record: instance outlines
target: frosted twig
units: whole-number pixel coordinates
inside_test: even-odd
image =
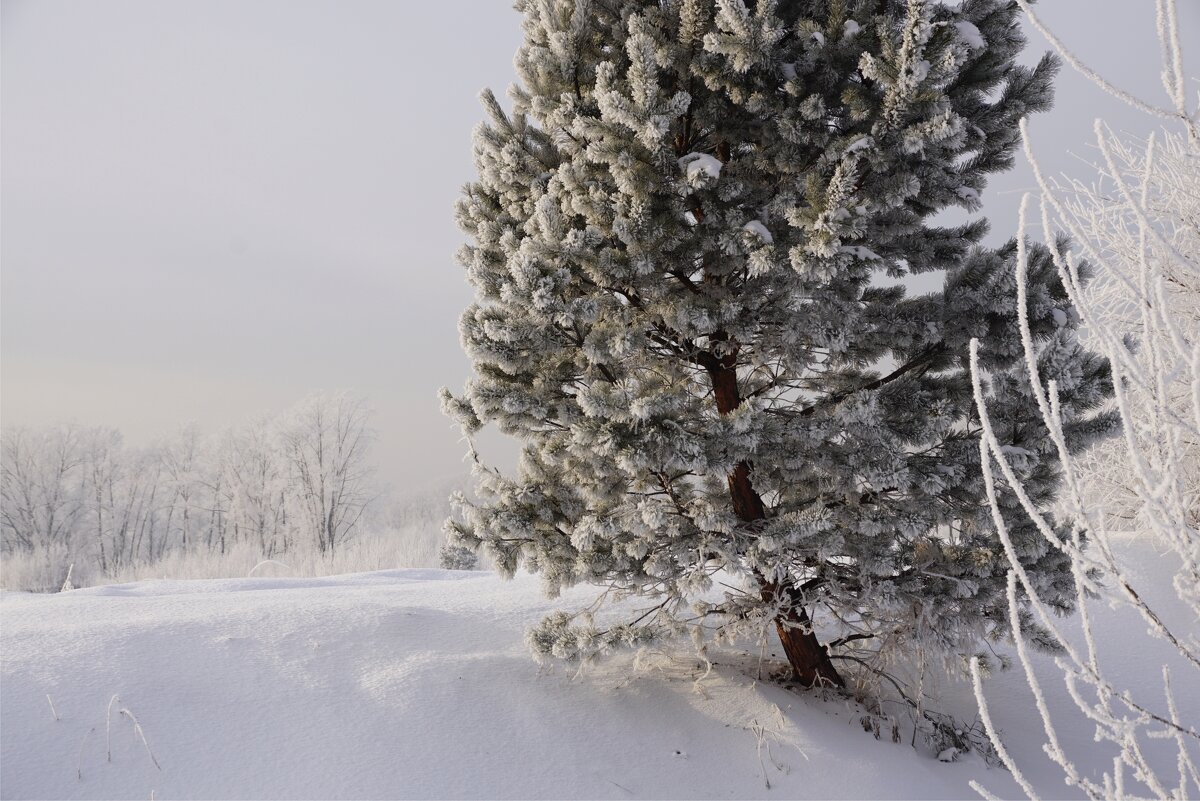
[[[766,738],[766,731],[764,727],[755,720],[752,723],[751,730],[756,737],[757,747],[757,756],[766,789],[771,789],[771,784],[769,780],[763,759],[762,752]]]
[[[107,706],[105,727],[106,731],[106,760],[111,763],[111,712],[114,704],[120,699],[115,693],[111,698]]]
[[[1031,23],[1047,40],[1062,58],[1082,75],[1107,93],[1131,106],[1151,115],[1168,119],[1176,119],[1181,116],[1179,110],[1168,110],[1149,104],[1137,97],[1114,86],[1075,56],[1065,45],[1040,19],[1033,11],[1028,0],[1016,0],[1028,17]]]
[[[89,737],[95,730],[94,726],[84,735],[79,748],[77,762],[77,780],[82,782],[82,763],[84,748]]]
[[[1067,774],[1069,784],[1087,788],[1089,783],[1078,774],[1073,763],[1066,756],[1051,718],[1044,694],[1038,681],[1029,656],[1026,638],[1020,633],[1019,610],[1017,596],[1017,584],[1015,571],[1010,570],[1008,574],[1007,593],[1010,620],[1013,627],[1018,656],[1035,699],[1036,706],[1040,714],[1048,741],[1046,750],[1048,754]]]
[[[1108,138],[1104,135],[1106,130],[1111,135],[1111,130],[1098,118],[1094,123],[1093,128],[1097,140],[1097,144],[1110,170],[1110,176],[1126,200],[1126,207],[1133,213],[1139,224],[1139,232],[1153,237],[1157,243],[1169,253],[1175,261],[1186,269],[1191,269],[1189,261],[1149,220],[1144,205],[1144,199],[1141,203],[1123,177],[1114,160]],[[1150,145],[1152,154],[1153,138]]]
[[[1010,565],[1008,596],[1012,634],[1048,740],[1045,749],[1071,782],[1095,799],[1139,795],[1177,799],[1193,797],[1200,784],[1194,751],[1200,732],[1179,714],[1165,665],[1162,675],[1166,712],[1155,712],[1130,691],[1117,688],[1101,663],[1089,597],[1094,593],[1114,607],[1132,608],[1148,625],[1148,635],[1170,646],[1187,667],[1200,670],[1196,641],[1177,636],[1133,584],[1114,544],[1113,523],[1151,535],[1179,560],[1172,583],[1177,599],[1194,614],[1200,614],[1200,375],[1200,227],[1200,133],[1184,102],[1184,78],[1175,0],[1155,0],[1155,18],[1162,58],[1162,82],[1176,110],[1166,111],[1117,90],[1072,56],[1034,15],[1027,0],[1017,0],[1030,19],[1070,64],[1107,91],[1146,113],[1183,122],[1186,136],[1162,130],[1136,146],[1124,142],[1101,120],[1093,128],[1102,162],[1096,166],[1101,185],[1068,181],[1067,192],[1044,175],[1033,152],[1027,126],[1021,125],[1025,151],[1041,192],[1041,221],[1049,254],[1069,300],[1082,322],[1080,338],[1106,358],[1112,374],[1113,406],[1122,436],[1099,455],[1072,453],[1065,445],[1067,388],[1040,382],[1038,343],[1032,333],[1027,285],[1029,264],[1025,241],[1029,198],[1022,199],[1016,271],[1018,323],[1028,381],[1055,450],[1065,489],[1053,513],[1073,522],[1068,538],[1051,528],[1051,509],[1032,503],[992,426],[984,401],[977,342],[971,342],[971,380],[981,424],[980,465],[993,521]],[[1028,637],[1019,621],[1018,586],[1040,622],[1065,651],[1056,661],[1071,701],[1095,727],[1095,740],[1112,746],[1111,768],[1091,779],[1065,756],[1028,654]],[[1069,558],[1084,648],[1067,639],[1022,564],[996,493],[994,472],[998,468],[1023,513],[1046,540]],[[1173,739],[1176,775],[1169,779],[1149,758],[1143,739]],[[986,717],[985,726],[1010,770],[1015,770]],[[977,700],[986,714],[976,663],[972,664]],[[1063,247],[1055,231],[1070,235],[1072,248]],[[1099,272],[1089,284],[1084,259]],[[984,798],[993,796],[972,783]],[[1117,500],[1117,511],[1103,502]]]
[[[133,725],[155,767],[161,771],[162,769],[158,761],[152,751],[148,743],[143,729],[140,723],[132,712],[127,708],[121,708],[120,714],[129,718]]]
[[[46,694],[46,698],[51,709],[53,717],[55,721],[60,721],[60,718],[56,710],[50,695]]]
[[[989,708],[983,693],[979,657],[972,657],[970,664],[971,674],[975,694],[979,708],[980,716],[986,731],[996,750],[997,755],[1031,801],[1038,801],[1038,797],[1030,784],[1007,751],[997,729],[992,721]],[[972,788],[989,799],[996,798],[974,782],[971,783]]]
[[[292,568],[288,565],[277,560],[267,559],[259,562],[247,573],[247,577],[253,577],[256,571],[260,568],[267,565],[275,565],[280,566],[290,571]]]

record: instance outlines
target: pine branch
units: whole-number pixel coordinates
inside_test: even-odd
[[[911,361],[897,368],[891,373],[855,388],[835,393],[817,402],[805,407],[795,414],[806,417],[812,415],[819,410],[839,403],[851,396],[861,392],[878,389],[903,377],[914,370],[921,368],[927,369],[931,362],[946,351],[946,344],[940,342],[924,351]]]

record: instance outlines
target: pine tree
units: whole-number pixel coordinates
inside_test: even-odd
[[[1055,62],[1048,56],[1030,70],[1014,61],[1024,43],[1010,0],[759,0],[521,0],[525,34],[509,114],[489,91],[481,95],[489,120],[476,131],[477,181],[466,186],[456,216],[470,242],[458,254],[478,297],[461,318],[461,336],[477,372],[458,399],[443,389],[443,403],[469,435],[490,422],[524,443],[516,476],[479,466],[480,502],[465,502],[447,528],[458,545],[485,548],[503,574],[523,567],[541,575],[550,594],[580,582],[607,585],[613,597],[649,597],[653,603],[630,622],[599,625],[588,615],[555,615],[529,634],[535,652],[576,660],[686,629],[726,635],[774,624],[799,682],[844,684],[831,658],[884,659],[898,648],[957,655],[1008,629],[1004,561],[984,496],[967,357],[969,339],[984,339],[983,365],[992,373],[988,401],[1027,487],[1042,500],[1053,494],[1059,476],[1023,368],[1013,291],[1013,243],[995,252],[981,247],[986,220],[939,226],[933,216],[948,208],[977,210],[987,175],[1010,167],[1021,117],[1048,108]],[[1028,311],[1046,380],[1056,379],[1074,445],[1106,430],[1107,363],[1080,348],[1074,336],[1075,317],[1043,249],[1032,249]],[[1036,534],[1005,495],[1026,568],[1056,604],[1070,606],[1068,563]],[[941,290],[909,298],[897,278],[945,274]],[[833,652],[814,635],[814,618],[835,635]]]

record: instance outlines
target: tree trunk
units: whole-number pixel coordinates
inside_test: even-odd
[[[794,587],[778,585],[765,581],[761,588],[761,594],[765,602],[774,603],[776,592],[783,592],[793,597],[790,607],[775,620],[776,628],[785,653],[798,681],[807,686],[828,686],[845,687],[845,682],[834,667],[825,647],[820,644],[811,628],[811,622],[806,610],[800,603]]]
[[[776,618],[776,628],[785,653],[798,681],[806,686],[830,685],[844,688],[845,683],[834,667],[824,646],[820,644],[812,630],[810,619],[800,600],[796,587],[776,584],[756,574],[760,584],[760,594],[764,601],[771,604],[779,600],[782,592],[789,606]],[[736,371],[736,350],[732,348],[721,357],[708,353],[702,360],[711,380],[718,411],[722,416],[733,411],[741,404]],[[743,522],[752,523],[766,519],[764,503],[750,481],[750,464],[744,461],[736,464],[727,479],[734,511]]]
[[[96,504],[97,526],[97,533],[100,561],[102,572],[107,572],[107,562],[104,544],[103,523],[103,498],[102,489],[98,481],[96,481]]]

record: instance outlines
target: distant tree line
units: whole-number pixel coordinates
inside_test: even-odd
[[[262,417],[214,436],[203,437],[195,426],[185,426],[164,441],[142,448],[125,446],[121,433],[112,428],[65,425],[38,428],[10,427],[0,433],[0,547],[6,556],[44,554],[48,564],[66,569],[69,564],[110,575],[136,563],[153,563],[174,552],[223,552],[237,543],[250,543],[269,559],[298,549],[331,557],[358,530],[372,496],[373,472],[367,459],[370,442],[369,411],[363,399],[344,393],[312,396],[279,415]]]

